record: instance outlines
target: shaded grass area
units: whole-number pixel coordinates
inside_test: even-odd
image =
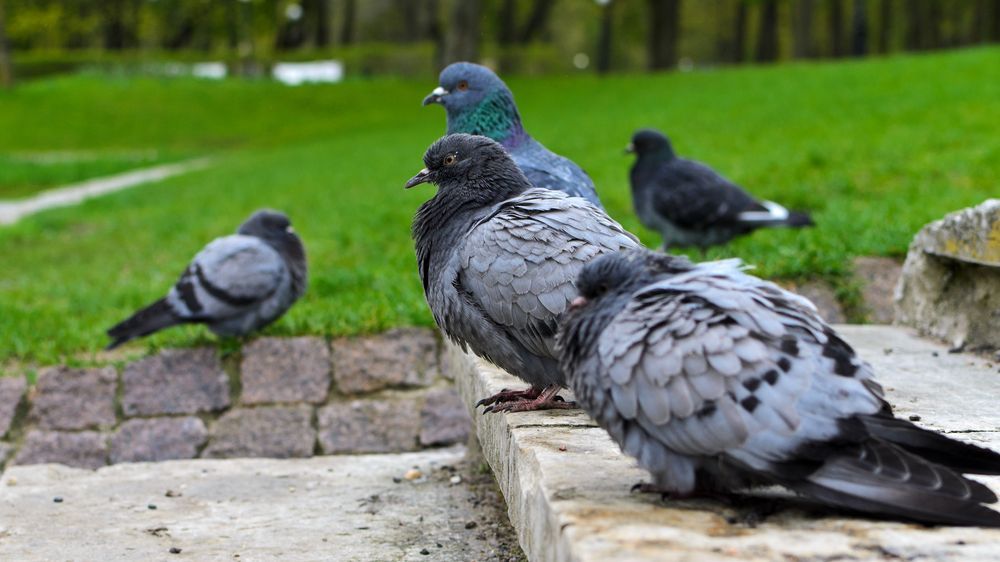
[[[431,323],[417,276],[408,227],[413,213],[432,188],[404,191],[401,184],[422,166],[421,153],[445,129],[442,108],[420,108],[420,99],[437,81],[376,80],[291,88],[265,82],[101,79],[83,76],[30,83],[0,95],[0,131],[26,131],[17,135],[0,134],[0,151],[155,149],[165,151],[220,155],[209,169],[38,215],[0,231],[0,319],[0,361],[45,363],[102,347],[104,329],[165,292],[195,252],[214,237],[231,232],[255,208],[267,206],[287,211],[307,245],[311,266],[308,296],[266,333],[342,335],[375,331],[397,325]],[[1000,48],[861,62],[822,63],[647,76],[574,76],[510,80],[528,129],[547,146],[577,161],[592,175],[610,213],[652,247],[659,244],[656,234],[642,230],[632,211],[626,176],[631,161],[620,153],[635,127],[655,126],[670,134],[680,154],[704,161],[758,195],[813,212],[817,229],[761,232],[709,253],[710,258],[738,256],[757,266],[756,273],[767,277],[843,279],[853,255],[902,255],[917,228],[949,211],[999,195],[996,180],[1000,172]],[[212,339],[202,327],[185,327],[164,332],[134,347],[188,345]],[[53,115],[50,126],[39,126],[32,111]]]

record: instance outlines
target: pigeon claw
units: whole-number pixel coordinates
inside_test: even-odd
[[[577,407],[576,403],[565,400],[557,394],[562,388],[558,385],[551,385],[539,391],[534,397],[526,397],[494,403],[485,409],[483,413],[512,412],[518,412],[535,411],[551,409],[572,409]],[[521,392],[526,394],[536,390],[536,386]]]
[[[482,399],[476,403],[476,407],[485,406],[489,406],[495,404],[515,401],[532,400],[536,398],[543,392],[543,388],[533,386],[524,390],[517,390],[503,389],[499,392],[486,398]]]

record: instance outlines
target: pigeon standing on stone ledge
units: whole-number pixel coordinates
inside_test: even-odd
[[[581,294],[564,318],[559,337],[561,365],[581,405],[639,465],[653,474],[656,487],[677,497],[731,490],[761,483],[780,484],[817,501],[839,507],[936,524],[1000,526],[1000,514],[981,505],[997,502],[997,496],[987,487],[961,474],[1000,474],[1000,454],[958,441],[895,417],[868,365],[818,316],[811,302],[743,272],[737,260],[693,264],[686,259],[640,250],[603,256],[584,267],[577,283]]]
[[[219,336],[242,336],[268,325],[287,311],[304,294],[307,283],[307,267],[304,247],[284,213],[261,209],[239,227],[237,234],[215,239],[199,252],[167,295],[107,331],[112,341],[107,348],[111,349],[135,338],[142,337],[172,326],[187,323],[202,323]]]
[[[630,174],[634,209],[644,226],[661,233],[664,251],[673,246],[684,247],[696,246],[703,251],[712,246],[725,244],[734,238],[764,227],[806,227],[814,224],[808,214],[788,210],[775,202],[756,200],[741,188],[726,179],[704,164],[677,157],[667,137],[658,131],[646,129],[636,132],[626,151],[636,153],[637,157]]]
[[[405,184],[407,188],[430,181],[439,187],[435,196],[421,206],[412,225],[420,277],[428,304],[438,325],[451,340],[533,385],[527,391],[504,391],[479,402],[491,411],[522,411],[570,406],[556,395],[566,382],[554,352],[557,321],[576,294],[575,280],[583,265],[600,254],[638,246],[637,240],[601,210],[582,199],[551,190],[533,188],[499,143],[482,136],[453,134],[436,141],[424,154],[425,168]]]
[[[438,87],[423,99],[423,105],[434,103],[444,106],[447,112],[447,134],[462,133],[486,136],[502,144],[533,186],[561,191],[573,196],[583,197],[596,206],[602,206],[592,181],[586,173],[572,161],[550,151],[525,131],[511,91],[499,77],[486,67],[466,62],[458,62],[450,65],[441,72]]]

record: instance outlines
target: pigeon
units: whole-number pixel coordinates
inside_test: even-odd
[[[653,474],[655,487],[675,497],[724,493],[759,484],[781,485],[829,506],[934,524],[1000,526],[1000,514],[982,505],[997,502],[997,496],[986,486],[962,474],[1000,474],[1000,454],[950,438],[895,417],[871,368],[817,313],[810,301],[744,272],[738,259],[692,264],[689,260],[643,249],[600,256],[583,268],[577,283],[580,293],[562,319],[558,340],[560,363],[580,404],[639,465]]]
[[[285,214],[269,210],[259,210],[240,226],[236,234],[215,239],[197,254],[168,294],[107,331],[112,341],[106,349],[112,349],[128,341],[180,324],[202,323],[219,336],[242,336],[268,325],[287,311],[302,295],[306,289],[307,264],[303,246]]]
[[[419,274],[428,305],[438,326],[455,343],[531,384],[527,391],[506,390],[479,402],[490,411],[519,411],[571,407],[556,394],[566,384],[555,353],[555,336],[558,319],[576,294],[575,280],[583,265],[600,254],[638,246],[638,241],[601,209],[580,198],[531,185],[500,144],[484,136],[454,134],[441,138],[429,147],[423,158],[426,167],[407,182],[406,188],[429,182],[438,185],[437,193],[419,208],[412,225]]]
[[[434,103],[441,104],[447,110],[447,134],[464,133],[486,136],[501,143],[533,186],[548,188],[586,199],[596,206],[601,207],[593,182],[585,172],[571,160],[550,151],[525,131],[512,93],[503,81],[487,67],[467,62],[457,62],[446,67],[440,74],[439,86],[423,99],[424,106]]]
[[[677,157],[668,138],[656,130],[644,129],[636,132],[626,151],[635,153],[637,158],[630,172],[631,187],[635,211],[644,226],[661,233],[664,252],[671,247],[698,247],[703,253],[708,247],[727,243],[732,239],[763,227],[806,227],[814,224],[808,214],[792,211],[774,202],[756,200],[744,190],[701,163]]]

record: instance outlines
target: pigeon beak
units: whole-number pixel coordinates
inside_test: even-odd
[[[408,180],[404,186],[405,190],[421,184],[429,182],[431,179],[432,174],[427,168],[423,168],[414,176],[409,180]]]
[[[577,310],[585,306],[590,301],[582,296],[578,296],[570,302],[569,309],[571,311]]]
[[[440,86],[438,86],[429,94],[423,99],[422,103],[423,107],[433,103],[441,103],[442,97],[449,94],[449,91]]]
[[[631,154],[635,153],[635,149],[634,144],[630,142],[625,148],[624,150],[624,154]]]

